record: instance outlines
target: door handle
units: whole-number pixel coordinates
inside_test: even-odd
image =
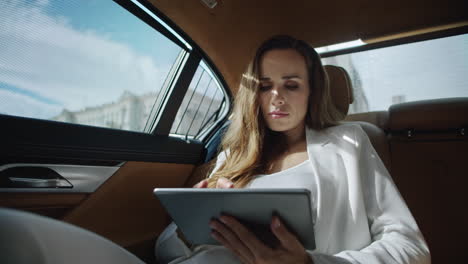
[[[18,166],[8,168],[0,172],[0,188],[73,188],[72,184],[58,173],[52,169],[47,167],[31,166]]]

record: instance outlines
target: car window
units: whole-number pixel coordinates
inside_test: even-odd
[[[166,88],[170,74],[180,63],[179,56],[186,51],[156,30],[111,0],[63,1],[43,1],[15,0],[17,1],[0,1],[0,113],[4,114],[135,131],[144,131],[155,105],[159,105],[161,91]]]
[[[354,103],[350,106],[349,114],[372,111],[387,110],[390,105],[405,102],[430,99],[468,96],[468,48],[468,34],[407,44],[324,58],[322,60],[325,65],[330,64],[344,67],[351,77],[354,91]]]
[[[228,109],[228,104],[227,97],[219,81],[203,60],[197,69],[174,121],[171,130],[172,136],[182,136],[186,138],[196,138],[198,139],[203,137],[203,132],[210,129],[221,117],[225,116]]]

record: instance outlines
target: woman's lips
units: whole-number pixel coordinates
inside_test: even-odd
[[[268,115],[273,119],[277,119],[281,118],[286,117],[290,114],[286,112],[273,111],[275,112],[270,112]]]

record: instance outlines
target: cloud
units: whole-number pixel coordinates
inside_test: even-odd
[[[29,92],[58,103],[63,107],[73,111],[80,110],[87,106],[94,106],[115,101],[126,90],[139,94],[154,91],[161,86],[167,73],[169,66],[162,67],[156,63],[152,57],[140,54],[127,45],[113,41],[110,37],[91,30],[86,31],[75,29],[66,18],[58,16],[53,17],[45,13],[44,8],[48,1],[37,1],[36,5],[26,4],[22,1],[0,1],[0,81],[7,84]],[[45,107],[49,110],[39,111],[43,118],[50,118],[51,109],[55,109],[59,114],[60,110],[56,106],[46,107],[44,103],[31,106],[30,114],[23,105],[18,112],[24,112],[26,116],[37,115],[39,106]],[[25,102],[40,102],[31,96],[30,101],[25,100],[26,95],[13,97],[9,94],[11,100],[20,98]],[[7,111],[16,111],[12,104]],[[0,106],[0,112],[4,112],[6,106]]]
[[[7,114],[19,116],[23,116],[37,118],[50,117],[60,112],[62,108],[57,105],[45,103],[41,101],[28,96],[6,90],[0,90],[0,114]]]
[[[37,0],[37,2],[36,3],[41,6],[45,6],[49,4],[50,1],[48,0]]]

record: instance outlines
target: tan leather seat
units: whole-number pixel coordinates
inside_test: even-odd
[[[406,103],[391,106],[389,110],[389,132],[392,166],[392,175],[399,189],[406,201],[428,243],[431,252],[433,263],[457,263],[466,256],[465,225],[468,221],[465,210],[468,168],[468,136],[466,135],[468,127],[468,98],[452,98],[446,99],[430,100]]]
[[[370,123],[378,127],[384,131],[388,131],[388,111],[384,110],[386,111],[376,111],[361,113],[356,113],[348,115],[345,117],[345,121],[358,121],[362,122],[362,121]]]
[[[345,119],[349,109],[349,105],[353,103],[354,100],[351,81],[349,76],[345,69],[341,67],[332,65],[326,65],[324,67],[327,73],[329,80],[331,97],[337,109],[342,113],[342,117],[344,121],[359,124],[367,134],[373,146],[386,166],[387,170],[391,171],[391,163],[388,142],[384,130],[383,130],[374,124],[366,121],[349,120]]]

